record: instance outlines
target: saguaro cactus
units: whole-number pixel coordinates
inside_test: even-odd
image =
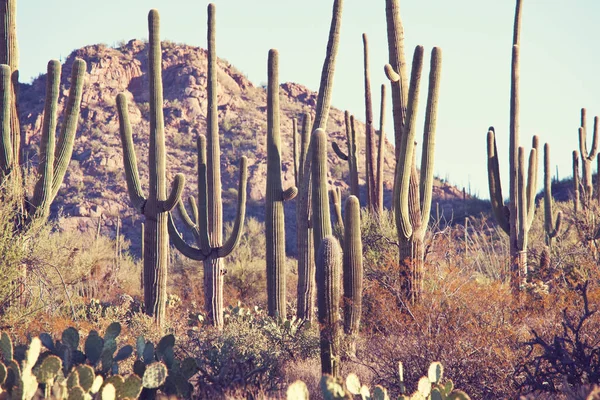
[[[508,209],[504,206],[500,182],[495,132],[492,126],[488,131],[487,142],[488,164],[488,176],[491,202],[494,213],[499,224],[509,235],[510,239],[511,275],[511,289],[516,295],[527,278],[527,237],[535,209],[535,187],[537,179],[537,166],[538,142],[537,137],[533,137],[533,147],[530,153],[529,162],[529,170],[527,174],[527,186],[525,188],[524,151],[519,145],[519,44],[521,13],[521,1],[517,0],[516,5],[513,38],[511,75],[510,117],[509,162],[509,195],[510,201]]]
[[[297,314],[299,318],[313,319],[314,297],[314,248],[319,245],[310,242],[314,235],[312,231],[312,157],[312,144],[307,142],[305,162],[300,161],[299,168],[302,172],[302,178],[299,183],[301,189],[299,193],[297,217],[299,222],[297,223],[298,229],[303,231],[298,233],[298,268],[299,274],[297,290],[298,294],[298,309]],[[326,53],[322,71],[314,122],[311,129],[310,121],[305,118],[303,125],[307,140],[311,134],[316,128],[326,129],[331,100],[335,62],[338,49],[342,15],[343,0],[334,0],[333,5],[332,16]]]
[[[379,203],[376,179],[375,133],[370,79],[369,72],[368,47],[368,39],[365,32],[362,36],[363,41],[364,69],[365,125],[365,173],[367,193],[367,207],[371,212],[376,211],[376,205]]]
[[[433,164],[438,97],[441,68],[441,48],[432,48],[429,85],[423,141],[420,177],[417,172],[415,162],[416,119],[420,80],[423,60],[423,46],[417,46],[414,54],[405,125],[406,131],[402,138],[400,152],[396,167],[394,191],[394,202],[396,223],[400,245],[401,288],[406,298],[414,302],[418,300],[422,291],[424,262],[424,253],[423,242],[429,219],[431,206],[433,179]],[[392,83],[397,83],[403,77],[388,63],[385,71]],[[394,130],[401,130],[402,126],[395,126]],[[395,123],[401,121],[401,118],[395,118]],[[399,90],[397,85],[391,86]],[[401,97],[398,92],[395,97]]]
[[[144,292],[145,312],[152,317],[159,326],[163,325],[165,318],[167,272],[169,243],[168,238],[168,212],[174,208],[180,199],[184,184],[183,174],[176,174],[169,196],[167,198],[166,177],[166,157],[164,133],[163,98],[161,70],[161,48],[159,32],[159,13],[154,9],[148,13],[149,41],[150,128],[149,175],[149,192],[147,198],[143,194],[139,176],[130,123],[126,96],[122,93],[117,96],[117,103],[120,126],[120,133],[123,149],[123,158],[128,191],[133,207],[145,217],[144,248]]]
[[[547,246],[551,246],[552,239],[558,236],[562,219],[562,213],[560,210],[556,216],[556,220],[554,221],[552,192],[551,187],[550,158],[550,148],[548,143],[545,143],[544,148],[544,199],[545,221],[544,225],[545,227],[546,239],[545,241]]]
[[[573,183],[573,200],[574,214],[577,215],[579,211],[580,203],[580,189],[579,166],[579,153],[575,150],[572,154]]]
[[[598,152],[598,117],[594,117],[594,122],[591,148],[588,152],[587,143],[586,108],[581,108],[581,124],[578,131],[579,137],[579,149],[582,161],[582,172],[583,204],[585,207],[589,207],[593,194],[592,171],[592,163]]]
[[[345,120],[347,144],[348,153],[347,154],[342,151],[336,142],[332,142],[332,147],[337,156],[341,159],[348,162],[349,169],[350,191],[352,195],[359,197],[360,193],[358,174],[358,164],[357,159],[358,147],[356,141],[356,133],[354,116],[350,115],[347,110],[345,113]]]
[[[296,206],[297,243],[298,255],[298,273],[297,296],[297,317],[300,319],[305,319],[312,321],[314,317],[315,279],[315,270],[313,236],[311,217],[312,188],[311,169],[312,162],[309,157],[308,152],[310,137],[311,121],[310,114],[305,113],[302,122],[301,135],[299,153],[299,181],[301,189],[298,196]]]
[[[187,225],[195,225],[198,230],[197,238],[200,248],[194,248],[185,244],[178,233],[172,236],[173,243],[186,256],[196,260],[202,260],[204,268],[204,282],[205,304],[208,320],[219,329],[223,327],[223,258],[235,248],[241,235],[245,214],[247,170],[247,160],[243,156],[240,161],[240,176],[238,190],[238,209],[232,235],[223,245],[223,234],[219,138],[218,129],[216,31],[215,5],[211,3],[208,7],[208,27],[207,32],[208,52],[207,95],[208,99],[207,122],[207,136],[199,135],[198,144],[199,149],[198,182],[199,215],[195,222],[186,217],[184,208],[179,206],[183,218]],[[175,228],[171,221],[169,225],[171,230]],[[192,209],[196,214],[195,208],[191,202]]]
[[[19,63],[19,55],[16,31],[16,0],[3,0],[0,3],[0,19],[2,20],[0,26],[0,54],[0,64],[5,64],[9,66],[10,70],[10,135],[12,167],[17,167],[21,165],[21,145],[24,138],[21,137],[19,117],[18,113]],[[14,177],[20,180],[20,175]]]
[[[205,135],[199,135],[197,142],[198,154],[198,189],[197,193],[198,203],[192,195],[187,199],[192,212],[190,217],[181,200],[178,204],[178,210],[186,226],[191,229],[196,241],[197,247],[189,245],[185,242],[177,229],[171,214],[169,216],[169,233],[172,243],[184,256],[197,261],[203,261],[204,271],[204,292],[206,300],[205,307],[209,321],[220,329],[223,323],[222,296],[222,278],[212,276],[214,260],[226,257],[236,248],[243,233],[243,227],[245,218],[247,183],[247,159],[243,155],[240,161],[239,181],[238,185],[237,212],[231,235],[224,245],[217,247],[211,245],[208,227],[207,156],[206,141]]]
[[[320,340],[322,373],[337,376],[339,372],[340,362],[339,352],[340,332],[339,304],[340,300],[340,286],[339,288],[341,258],[339,245],[333,236],[329,235],[324,237],[320,244],[316,259],[317,269],[316,278],[317,282],[318,304],[318,318],[320,329]]]
[[[311,139],[312,151],[312,211],[313,233],[314,238],[315,254],[318,253],[321,240],[327,236],[332,235],[332,228],[330,216],[330,211],[328,199],[327,166],[327,140],[325,131],[321,129],[317,129],[313,134]]]
[[[384,170],[383,172],[385,151],[385,133],[384,129],[385,123],[385,107],[386,88],[384,84],[381,85],[380,121],[379,138],[379,144],[377,164],[376,186],[377,196],[376,210],[377,214],[382,215],[383,211],[383,178]]]
[[[25,202],[26,217],[21,229],[28,227],[33,220],[44,221],[48,218],[51,204],[56,196],[66,173],[71,158],[79,115],[86,65],[82,59],[76,59],[72,65],[71,82],[71,88],[67,102],[64,120],[57,142],[55,138],[58,121],[57,109],[60,87],[61,66],[58,60],[53,60],[48,63],[45,105],[40,146],[38,172],[39,178],[35,186],[33,196]],[[12,123],[11,108],[13,104],[11,86],[11,68],[7,65],[1,65],[0,70],[0,77],[2,93],[2,125],[2,133],[0,137],[0,169],[5,177],[11,174],[16,178],[21,173],[14,159],[14,136],[11,132]]]
[[[273,49],[269,51],[268,62],[267,120],[267,169],[265,226],[266,234],[266,267],[268,310],[270,316],[286,320],[286,283],[285,248],[284,201],[291,200],[296,197],[299,190],[294,186],[284,191],[282,187],[281,162],[280,117],[279,108],[278,51]]]
[[[362,292],[363,262],[362,245],[360,223],[360,205],[358,200],[355,196],[351,196],[346,200],[345,209],[345,220],[343,256],[344,328],[345,333],[351,337],[351,352],[355,353],[355,337],[359,331],[360,321],[362,310]]]

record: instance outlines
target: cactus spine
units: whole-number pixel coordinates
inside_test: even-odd
[[[310,114],[305,113],[302,122],[299,157],[299,180],[301,189],[299,193],[296,205],[297,209],[296,213],[297,235],[298,263],[297,306],[297,317],[300,319],[306,319],[310,321],[314,320],[315,276],[315,267],[313,237],[313,230],[311,220],[312,185],[311,172],[311,167],[312,163],[308,153],[310,134],[311,121]]]
[[[587,146],[587,142],[586,138],[587,134],[586,117],[586,108],[581,108],[581,123],[578,131],[579,135],[579,149],[582,161],[582,172],[583,202],[584,207],[589,207],[593,194],[592,171],[592,162],[597,155],[598,147],[598,117],[594,117],[594,122],[591,148],[588,153]]]
[[[557,213],[555,222],[554,223],[553,210],[553,206],[551,186],[550,161],[550,148],[548,143],[545,143],[544,148],[544,200],[545,220],[546,244],[549,248],[553,239],[557,237],[560,229],[562,218],[562,212],[560,211]]]
[[[150,172],[148,197],[144,197],[140,181],[129,119],[126,96],[122,93],[117,96],[117,103],[120,126],[120,133],[123,149],[123,158],[129,195],[134,208],[145,216],[144,257],[144,292],[145,312],[152,317],[159,326],[163,325],[165,318],[167,272],[169,247],[167,226],[168,214],[176,205],[180,198],[184,184],[184,176],[177,173],[168,198],[166,183],[166,157],[164,133],[163,102],[161,70],[161,49],[159,31],[159,11],[152,9],[148,15],[149,39],[150,134],[149,168]]]
[[[347,154],[342,151],[336,142],[332,142],[332,147],[337,156],[341,159],[348,162],[349,169],[350,189],[351,194],[359,198],[360,192],[358,177],[358,173],[357,154],[358,150],[356,140],[356,133],[354,117],[350,115],[347,110],[345,113],[345,120],[347,144],[348,153]]]
[[[340,329],[339,313],[338,309],[340,298],[340,290],[339,286],[341,257],[339,246],[336,239],[329,234],[322,239],[316,259],[317,269],[316,277],[317,281],[318,303],[318,317],[320,328],[320,340],[322,373],[337,376],[339,372],[339,365],[340,359],[339,355]]]
[[[282,187],[281,162],[280,117],[279,108],[278,51],[273,49],[269,51],[268,62],[267,120],[267,167],[265,228],[266,232],[266,266],[268,310],[270,316],[286,320],[286,289],[285,246],[284,201],[294,199],[298,191],[295,186],[284,191]]]
[[[314,237],[312,206],[313,200],[312,185],[312,171],[313,147],[311,133],[318,128],[326,129],[331,100],[335,62],[339,45],[343,0],[334,0],[333,5],[332,16],[326,53],[322,70],[317,102],[315,119],[311,129],[310,121],[305,117],[303,123],[303,128],[306,139],[311,138],[309,142],[305,142],[306,154],[305,160],[300,159],[302,178],[299,184],[301,188],[299,193],[297,217],[298,221],[297,226],[299,231],[298,238],[298,266],[299,274],[297,290],[298,296],[298,309],[297,313],[299,318],[314,319],[314,289],[315,281],[314,274],[315,248],[318,248],[319,243],[310,243]]]
[[[433,179],[433,163],[437,109],[441,68],[441,48],[433,48],[431,58],[429,85],[423,141],[420,178],[416,170],[415,153],[416,119],[420,79],[423,60],[423,46],[417,46],[414,54],[409,95],[409,99],[405,123],[406,133],[402,138],[400,152],[396,167],[394,190],[394,202],[396,223],[400,245],[401,283],[404,296],[414,302],[419,299],[422,289],[423,281],[424,253],[423,242],[429,219],[431,206]],[[389,79],[394,83],[402,79],[389,63],[385,68]]]
[[[537,175],[538,139],[534,136],[529,159],[529,169],[527,175],[527,183],[525,187],[525,172],[524,151],[519,145],[519,42],[521,18],[521,0],[517,0],[516,5],[513,38],[511,75],[510,116],[509,165],[509,195],[510,201],[508,209],[504,206],[501,187],[494,128],[490,127],[487,138],[488,168],[488,175],[490,194],[493,210],[499,224],[509,235],[510,239],[511,289],[516,295],[527,278],[527,236],[533,217],[535,209],[535,190]]]
[[[346,200],[345,209],[344,240],[343,259],[343,281],[344,303],[344,330],[346,334],[351,336],[351,352],[355,353],[354,337],[358,334],[362,309],[362,289],[363,267],[363,256],[360,223],[360,204],[358,200],[355,196],[351,196]]]

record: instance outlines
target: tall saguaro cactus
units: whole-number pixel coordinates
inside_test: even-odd
[[[574,197],[573,202],[574,214],[577,215],[579,211],[580,203],[580,189],[579,166],[579,153],[575,150],[572,154],[572,159],[573,181],[573,189]]]
[[[431,206],[433,179],[433,163],[438,99],[442,57],[441,49],[436,47],[432,49],[425,123],[424,129],[420,177],[417,172],[415,158],[416,119],[420,80],[423,60],[423,46],[417,46],[414,53],[405,125],[406,132],[402,136],[400,151],[396,167],[394,190],[394,204],[396,223],[400,245],[400,261],[402,291],[406,298],[414,302],[418,300],[422,291],[424,262],[424,253],[423,242],[429,219]],[[388,63],[385,72],[393,84],[401,80],[401,75]],[[393,89],[399,90],[398,85],[392,85]],[[401,126],[394,126],[395,130],[401,129]],[[401,97],[398,92],[395,97]],[[402,119],[395,118],[395,122]]]
[[[168,223],[172,234],[171,238],[176,248],[189,258],[203,261],[205,305],[208,321],[221,330],[223,323],[223,277],[224,273],[223,258],[233,251],[241,237],[245,216],[247,173],[247,157],[241,157],[238,191],[238,201],[237,212],[231,237],[223,244],[223,234],[219,136],[218,129],[216,31],[216,6],[211,3],[208,7],[208,27],[207,31],[208,51],[207,95],[208,99],[207,122],[207,136],[200,135],[198,139],[198,208],[190,198],[194,219],[188,216],[182,204],[178,208],[186,225],[192,228],[200,248],[195,248],[186,244],[179,235],[172,220]]]
[[[314,319],[315,279],[315,267],[313,237],[313,230],[311,220],[312,185],[311,172],[311,162],[308,151],[310,139],[310,130],[312,125],[310,114],[304,113],[300,135],[299,160],[298,176],[301,189],[298,196],[296,206],[297,243],[298,255],[298,273],[297,296],[297,317],[300,319],[306,319],[310,321]]]
[[[298,185],[300,186],[297,210],[298,244],[298,307],[297,314],[299,318],[305,318],[310,320],[314,319],[314,301],[315,285],[314,250],[319,245],[311,242],[314,237],[313,224],[312,201],[312,151],[313,147],[311,133],[318,128],[326,129],[330,106],[335,64],[338,49],[341,26],[343,0],[334,0],[327,49],[322,71],[314,122],[311,127],[310,121],[305,117],[303,124],[304,133],[307,140],[311,138],[306,144],[306,156],[304,161],[299,160],[299,169],[303,173]]]
[[[593,194],[592,171],[592,163],[598,152],[598,117],[596,116],[594,120],[591,149],[588,152],[587,145],[587,141],[586,108],[581,108],[581,123],[578,131],[579,137],[579,150],[582,162],[582,172],[583,204],[585,207],[589,207]]]
[[[550,161],[550,148],[548,143],[545,143],[544,148],[544,201],[545,219],[544,223],[546,236],[546,245],[550,247],[552,240],[557,237],[560,229],[562,218],[562,213],[560,210],[556,216],[556,220],[554,220],[553,208],[553,204],[551,184]]]
[[[286,288],[284,206],[283,202],[295,198],[298,192],[297,188],[294,186],[284,191],[282,187],[280,123],[279,103],[278,50],[270,49],[268,59],[267,123],[267,169],[265,226],[266,234],[266,268],[268,309],[269,315],[284,320],[286,319]]]
[[[317,254],[321,241],[326,236],[332,235],[332,227],[330,215],[330,210],[328,198],[327,167],[327,139],[325,131],[321,129],[317,129],[313,134],[311,139],[312,153],[312,214],[312,219],[315,255]]]
[[[58,124],[58,102],[60,87],[61,66],[58,60],[51,60],[48,64],[47,74],[46,95],[39,156],[38,174],[39,178],[35,185],[33,196],[25,202],[25,210],[27,217],[23,220],[24,224],[19,228],[24,229],[34,220],[43,222],[48,218],[51,204],[58,193],[61,186],[71,158],[78,120],[82,95],[86,64],[82,59],[76,59],[72,65],[71,78],[71,87],[66,106],[64,119],[57,142],[55,137]],[[14,159],[14,137],[11,132],[13,119],[11,114],[12,104],[11,77],[12,73],[9,65],[1,65],[0,69],[2,96],[2,119],[0,141],[0,169],[5,177],[10,174],[16,178],[21,173]]]
[[[364,69],[365,113],[365,172],[367,192],[367,207],[371,212],[376,211],[376,206],[379,201],[376,181],[375,140],[375,135],[373,111],[369,70],[368,47],[368,39],[365,32],[362,36],[363,42]]]
[[[318,318],[320,329],[320,341],[322,373],[337,376],[339,372],[340,362],[339,348],[340,338],[340,320],[338,311],[340,299],[340,272],[341,256],[338,242],[331,234],[324,237],[320,244],[316,259],[317,269],[316,278],[317,282],[318,302]]]
[[[379,142],[377,165],[376,186],[377,196],[376,211],[378,215],[383,215],[383,185],[385,146],[385,133],[384,129],[385,123],[385,111],[386,105],[385,101],[386,93],[386,86],[382,83],[381,88],[380,117]]]
[[[161,70],[162,56],[159,32],[160,23],[158,11],[154,9],[148,13],[149,41],[150,134],[149,159],[149,191],[146,198],[142,191],[133,141],[126,96],[122,93],[117,96],[117,103],[120,126],[120,133],[123,149],[123,158],[128,191],[133,207],[145,217],[144,248],[144,292],[145,312],[154,318],[157,325],[162,326],[165,320],[166,292],[169,243],[168,234],[168,214],[179,202],[184,184],[184,177],[180,174],[176,175],[169,195],[167,198],[166,171],[166,156],[164,130],[163,96]]]
[[[538,140],[534,137],[529,159],[529,169],[527,173],[527,183],[525,187],[525,179],[524,150],[519,144],[519,42],[522,4],[521,0],[517,0],[516,4],[513,37],[511,73],[510,114],[509,163],[509,207],[504,207],[500,179],[494,128],[488,129],[487,142],[488,164],[488,176],[491,202],[494,213],[499,224],[509,235],[510,249],[511,289],[516,295],[527,278],[527,237],[535,209],[535,194],[537,178]]]
[[[355,196],[351,196],[346,200],[345,211],[343,258],[344,328],[345,333],[351,337],[351,342],[352,352],[355,352],[355,337],[359,331],[360,322],[362,310],[362,294],[363,262],[362,245],[360,223],[360,205],[358,200]]]

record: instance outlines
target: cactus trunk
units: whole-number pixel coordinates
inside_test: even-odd
[[[375,152],[375,134],[370,80],[369,73],[368,48],[368,42],[367,35],[363,33],[364,67],[364,80],[365,102],[365,139],[366,143],[365,148],[365,166],[367,194],[367,207],[371,212],[375,212],[379,203],[378,192],[376,183]]]
[[[284,193],[282,185],[280,124],[279,101],[278,56],[278,52],[273,49],[269,51],[268,64],[267,120],[267,170],[265,223],[266,237],[266,267],[268,310],[270,316],[275,317],[281,320],[286,320],[286,274],[284,204],[284,200],[293,199],[298,190],[294,187]]]
[[[336,239],[330,235],[324,237],[321,243],[316,259],[317,271],[316,275],[318,296],[318,317],[320,329],[321,366],[323,374],[330,374],[335,377],[339,374],[340,362],[339,350],[340,336],[340,325],[338,308],[340,299],[340,290],[339,286],[341,257],[339,246]]]
[[[129,195],[135,209],[145,216],[144,243],[144,292],[145,312],[154,318],[157,325],[163,327],[165,320],[166,294],[169,243],[168,230],[168,212],[174,208],[180,198],[184,183],[184,177],[179,173],[175,179],[169,197],[167,197],[166,178],[166,157],[164,131],[162,80],[161,76],[162,68],[159,29],[159,16],[157,10],[151,10],[148,15],[149,41],[149,76],[150,98],[149,194],[146,199],[142,193],[134,148],[126,98],[124,94],[118,94],[117,99],[124,164]]]
[[[297,230],[298,270],[297,299],[297,318],[313,321],[314,317],[315,289],[315,272],[313,236],[312,224],[308,223],[311,218],[312,186],[311,172],[312,160],[312,152],[309,152],[309,140],[311,136],[310,128],[311,126],[310,114],[306,113],[303,117],[301,133],[299,163],[299,179],[300,189],[296,206]]]
[[[345,211],[343,265],[344,312],[344,332],[351,337],[350,341],[351,353],[355,355],[355,338],[359,332],[360,322],[362,310],[362,290],[363,268],[363,254],[360,224],[360,205],[358,200],[355,196],[351,196],[346,200]]]

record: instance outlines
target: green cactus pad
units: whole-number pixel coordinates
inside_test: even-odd
[[[162,362],[157,362],[147,366],[146,370],[143,376],[142,383],[144,388],[151,389],[155,389],[163,385],[166,379],[168,372],[166,367]]]
[[[93,368],[87,365],[82,365],[77,367],[77,371],[79,378],[79,384],[86,392],[90,391],[90,390],[93,385],[95,378],[95,374]]]
[[[123,377],[119,375],[113,375],[106,379],[105,381],[104,388],[108,385],[112,385],[114,389],[118,392],[120,391],[125,381]]]
[[[143,361],[139,360],[136,360],[133,365],[133,371],[136,375],[141,376],[143,376],[145,372],[146,366],[146,365]]]
[[[426,398],[430,395],[431,391],[431,382],[428,377],[421,377],[418,383],[417,387],[418,392],[420,393]]]
[[[117,322],[113,322],[115,323],[110,324],[108,328],[107,328],[104,336],[104,340],[107,342],[112,339],[113,341],[119,335],[121,331],[121,327],[119,323]]]
[[[119,362],[124,360],[130,357],[133,353],[133,347],[129,345],[127,345],[120,349],[114,357],[114,362]]]
[[[165,336],[164,336],[159,342],[156,347],[156,353],[159,360],[163,359],[163,355],[167,352],[169,348],[173,348],[175,344],[175,339],[174,335],[170,334]]]
[[[431,392],[430,397],[431,400],[444,400],[445,397],[444,397],[442,393],[438,388],[434,388]]]
[[[61,338],[63,344],[69,346],[73,349],[78,349],[79,345],[80,337],[78,332],[75,328],[71,327],[69,327],[63,331]]]
[[[307,387],[305,383],[299,380],[297,380],[289,386],[287,390],[286,395],[287,400],[309,400],[309,392]]]
[[[372,400],[389,400],[389,397],[386,389],[379,385],[377,385],[373,390],[372,396]]]
[[[447,400],[470,400],[470,397],[464,392],[459,390],[455,390],[448,395]]]
[[[153,343],[148,341],[145,346],[143,354],[143,360],[147,365],[155,361],[154,356],[154,345]]]
[[[39,381],[44,383],[51,382],[55,379],[59,372],[62,367],[62,362],[60,358],[53,355],[49,355],[42,362],[37,375]]]
[[[45,347],[52,352],[54,352],[55,348],[53,340],[51,336],[47,333],[42,333],[38,336],[42,342],[43,346]]]
[[[92,365],[96,365],[100,359],[104,345],[104,340],[100,337],[96,331],[92,330],[88,336],[85,342],[84,347],[85,354],[87,358]]]
[[[69,389],[68,400],[87,400],[86,397],[86,393],[82,387],[80,386],[75,386]]]
[[[70,389],[79,386],[79,375],[77,371],[78,370],[74,370],[68,375],[66,385],[67,383],[67,388]]]
[[[142,390],[142,379],[136,375],[133,374],[128,376],[120,387],[117,391],[117,397],[121,399],[126,397],[133,398],[138,398]]]
[[[146,344],[145,340],[143,336],[139,336],[136,341],[136,358],[140,359],[141,357],[142,359],[143,355]]]
[[[8,363],[9,362],[14,359],[13,358],[13,346],[11,338],[10,338],[6,332],[2,332],[0,336],[0,350],[1,350],[4,361]]]

